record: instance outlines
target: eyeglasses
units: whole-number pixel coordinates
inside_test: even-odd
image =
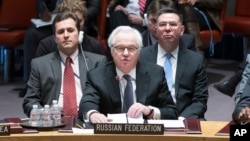
[[[121,53],[125,51],[126,48],[128,52],[132,53],[136,52],[138,48],[136,47],[114,47],[114,48],[116,51]]]

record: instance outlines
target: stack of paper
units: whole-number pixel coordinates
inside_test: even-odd
[[[41,19],[32,18],[31,21],[36,28],[47,26],[52,25],[54,19],[56,15],[57,14],[52,14],[51,20],[49,21],[44,21]]]

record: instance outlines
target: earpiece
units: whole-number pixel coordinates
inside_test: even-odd
[[[80,45],[82,43],[84,35],[84,33],[85,32],[81,31],[79,33],[79,39],[78,40]]]

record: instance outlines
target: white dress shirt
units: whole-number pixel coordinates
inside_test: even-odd
[[[172,83],[172,87],[170,88],[169,89],[171,93],[173,99],[176,104],[175,89],[175,80],[176,76],[177,62],[178,55],[179,49],[179,47],[177,47],[172,53],[171,51],[172,57],[171,56],[172,72],[172,76],[173,74],[172,79],[173,77]],[[167,53],[163,48],[162,50],[162,46],[161,48],[159,44],[158,45],[157,61],[157,64],[163,67],[164,67],[164,65],[166,58],[166,53]]]
[[[79,65],[78,54],[79,56],[79,51],[78,49],[70,56],[72,60],[72,61],[71,65],[73,69],[74,73],[74,78],[76,83],[75,83],[76,88],[76,92],[77,104],[79,110],[79,105],[81,98],[83,94],[81,85],[80,80]],[[58,104],[60,108],[63,108],[63,85],[64,75],[65,63],[67,56],[61,52],[59,51],[61,58],[61,70],[62,74],[61,79],[62,77],[61,81],[62,80],[61,84],[60,95],[58,100]]]

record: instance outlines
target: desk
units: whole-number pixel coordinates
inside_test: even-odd
[[[30,134],[12,134],[9,136],[0,136],[0,141],[93,141],[91,140],[98,141],[135,141],[133,140],[140,141],[229,141],[229,136],[214,136],[215,133],[225,126],[228,122],[214,121],[201,121],[202,134],[176,134],[154,135],[125,135],[121,134],[115,135],[114,134],[110,135],[104,135],[82,134],[63,133],[59,133],[56,131],[41,131],[40,133]]]

